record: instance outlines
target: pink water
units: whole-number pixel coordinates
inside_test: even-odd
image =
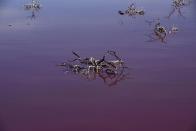
[[[45,0],[41,1],[43,7],[36,15],[34,19],[29,18],[31,12],[23,10],[23,4],[28,3],[28,0],[1,0],[0,3],[0,131],[145,131],[196,131],[196,39],[195,34],[196,26],[195,1],[189,6],[182,9],[182,12],[185,18],[180,17],[175,13],[169,20],[164,17],[169,14],[171,7],[171,0],[166,0],[162,1],[144,0],[135,1],[136,5],[145,9],[146,14],[135,18],[131,18],[127,16],[120,16],[117,10],[126,9],[130,2],[127,0],[82,0],[78,1],[68,0]],[[71,51],[75,51],[84,56],[93,56],[99,59],[106,50],[116,50],[130,68],[130,79],[119,82],[116,86],[109,87],[99,78],[93,81],[89,81],[75,75],[69,75],[65,74],[56,65],[72,57]],[[168,38],[166,44],[159,41],[151,42],[145,42],[149,39],[145,35],[151,33],[151,28],[144,20],[150,20],[159,17],[164,25],[171,25],[175,24],[179,28],[179,32],[173,37]]]

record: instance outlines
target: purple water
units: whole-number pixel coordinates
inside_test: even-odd
[[[36,18],[31,18],[31,11],[24,11],[23,4],[28,3],[28,0],[1,0],[0,3],[0,131],[132,131],[196,131],[196,93],[196,39],[195,35],[196,25],[195,2],[181,10],[185,18],[180,17],[176,11],[169,20],[165,18],[169,13],[171,9],[171,0],[166,0],[162,1],[144,0],[135,1],[136,5],[143,8],[147,13],[143,16],[138,16],[134,18],[119,15],[118,11],[127,8],[130,3],[128,0],[82,0],[78,1],[68,0],[41,0],[42,9],[35,13]],[[79,76],[70,74],[66,74],[60,69],[56,65],[72,57],[71,51],[76,51],[82,56],[92,56],[99,58],[108,50],[116,50],[130,68],[130,79],[122,81],[111,87],[107,86],[101,78],[91,81],[84,79]],[[152,28],[144,21],[159,17],[163,25],[171,26],[174,24],[179,27],[179,32],[174,36],[168,38],[166,44],[159,41],[151,42],[145,42],[149,39],[145,35],[151,33]]]

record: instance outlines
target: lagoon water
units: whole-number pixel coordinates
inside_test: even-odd
[[[132,131],[196,131],[196,39],[195,35],[196,25],[196,5],[194,0],[191,5],[183,8],[181,10],[184,17],[179,16],[177,11],[168,19],[165,17],[170,13],[172,0],[142,0],[134,1],[137,7],[141,7],[146,12],[144,16],[137,16],[134,18],[127,16],[122,16],[118,14],[118,10],[126,10],[131,1],[125,0],[81,0],[77,1],[69,0],[41,0],[42,7],[39,11],[35,12],[35,17],[31,18],[32,12],[24,10],[23,5],[29,2],[28,0],[0,0],[0,131]],[[108,50],[115,50],[123,59],[127,66],[131,68],[129,79],[119,81],[115,86],[109,86],[105,84],[101,78],[89,81],[76,75],[66,74],[60,69],[56,65],[72,57],[71,51],[76,51],[82,56],[93,56],[97,58],[102,57],[103,53]],[[162,43],[158,41],[149,42],[147,35],[152,32],[153,27],[148,24],[145,20],[150,20],[158,18],[162,24],[170,28],[173,24],[180,29],[174,36],[167,38],[167,43]]]

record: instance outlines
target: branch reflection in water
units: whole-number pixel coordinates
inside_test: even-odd
[[[32,2],[28,4],[25,4],[24,6],[25,10],[30,11],[31,11],[31,15],[29,16],[28,17],[28,18],[33,19],[37,18],[36,17],[36,12],[38,12],[41,8],[41,6],[40,1],[36,0],[32,0]]]
[[[178,27],[177,27],[173,25],[171,26],[173,27],[167,28],[167,27],[162,25],[159,20],[159,18],[156,23],[156,20],[151,21],[147,21],[146,19],[146,23],[147,23],[151,26],[153,23],[154,25],[152,33],[145,35],[150,39],[148,40],[147,41],[147,42],[151,42],[160,41],[162,43],[167,43],[167,37],[172,36],[173,36],[179,31]]]
[[[82,58],[75,52],[72,52],[73,54],[76,58],[72,60],[69,60],[59,65],[61,67],[63,67],[63,71],[67,73],[71,73],[83,77],[88,80],[96,80],[97,78],[101,78],[104,82],[105,84],[109,86],[113,86],[120,82],[124,80],[129,79],[129,68],[125,66],[125,64],[123,60],[117,55],[115,51],[107,51],[104,56],[100,59],[95,59],[94,57],[90,57]],[[109,55],[115,58],[116,59],[108,60],[106,59],[106,55],[107,56]]]
[[[185,7],[185,6],[189,6],[191,2],[190,0],[173,0],[172,3],[171,8],[172,6],[172,9],[168,16],[167,17],[168,19],[171,18],[172,14],[173,15],[176,11],[178,15],[184,18],[185,18],[185,17],[182,12],[181,9]]]

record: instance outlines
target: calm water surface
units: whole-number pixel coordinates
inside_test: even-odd
[[[182,8],[183,18],[174,13],[169,20],[165,18],[169,13],[171,9],[171,0],[139,0],[135,2],[137,6],[145,9],[146,15],[134,18],[119,15],[118,11],[127,8],[131,1],[125,0],[81,0],[77,1],[69,0],[41,0],[43,8],[35,13],[35,18],[31,18],[32,12],[23,10],[23,4],[28,3],[28,0],[0,0],[0,131],[142,131],[146,130],[153,131],[196,131],[196,39],[195,35],[196,25],[196,5],[194,0],[190,6]],[[65,74],[56,65],[72,57],[71,51],[75,51],[84,56],[93,56],[99,59],[106,50],[116,50],[130,68],[130,79],[122,81],[111,87],[104,84],[103,80],[99,78],[93,81],[82,79],[78,76]],[[154,19],[152,18],[160,18],[161,23],[168,26],[177,25],[180,31],[173,37],[168,38],[166,44],[159,41],[151,42],[145,42],[149,39],[145,35],[151,33],[152,29],[145,21]]]

